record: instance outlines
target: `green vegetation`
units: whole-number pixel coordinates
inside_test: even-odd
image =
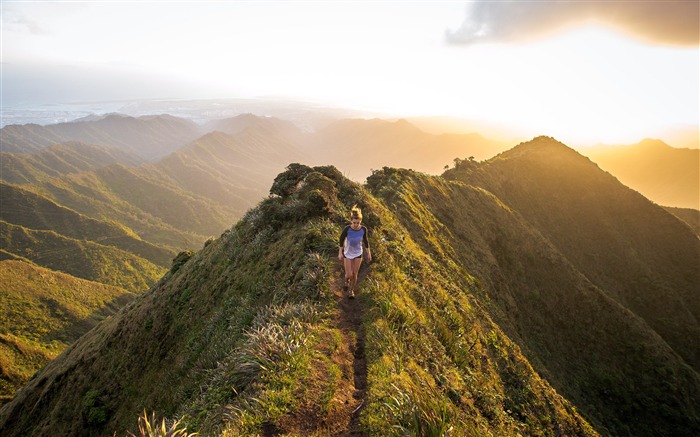
[[[75,142],[60,144],[54,144],[30,154],[26,153],[14,153],[0,152],[0,173],[4,181],[14,184],[32,184],[51,177],[55,177],[65,174],[93,171],[101,167],[117,163],[129,166],[135,166],[140,164],[141,160],[135,156],[128,154],[117,149],[110,149],[106,147]],[[3,146],[5,138],[3,135]]]
[[[650,436],[663,435],[693,436],[700,434],[700,379],[687,350],[682,357],[668,332],[651,324],[680,304],[692,314],[699,301],[686,287],[697,283],[698,241],[687,226],[601,172],[591,162],[549,138],[538,138],[484,163],[461,159],[441,177],[387,167],[372,173],[364,187],[347,179],[335,168],[293,164],[275,178],[269,196],[231,228],[196,252],[182,250],[162,280],[118,313],[99,324],[38,373],[0,412],[0,431],[11,437],[49,428],[58,434],[121,435],[127,432],[145,434],[175,432],[217,436],[262,435],[330,435],[360,433],[373,436],[590,435]],[[362,207],[372,243],[373,261],[364,265],[357,300],[341,298],[341,268],[336,262],[337,238],[354,203]],[[650,281],[632,281],[628,294],[613,281],[618,271],[625,282],[642,271]],[[696,326],[680,309],[674,326],[694,335]],[[637,313],[655,302],[659,313]],[[31,411],[27,405],[42,405],[41,412]],[[673,276],[662,284],[659,274]]]
[[[132,299],[134,295],[123,289],[84,280],[19,261],[0,261],[0,312],[3,316],[0,320],[0,366],[2,373],[0,380],[0,397],[5,401],[10,399],[15,390],[24,385],[34,373],[64,350],[67,346]]]
[[[44,267],[70,274],[77,277],[123,288],[133,292],[145,290],[156,282],[166,270],[126,251],[83,240],[78,240],[64,237],[52,231],[35,231],[0,221],[0,245],[7,251],[18,255]]]
[[[603,172],[592,162],[552,138],[540,137],[516,147],[476,167],[460,166],[445,173],[445,177],[487,189],[526,220],[526,225],[538,231],[582,273],[608,296],[643,319],[696,371],[700,370],[700,319],[700,300],[697,292],[700,279],[698,241],[690,228],[658,206],[653,204],[636,192],[619,183],[610,174]]]
[[[3,206],[0,216],[0,220],[34,230],[49,230],[70,238],[95,242],[104,245],[116,247],[134,254],[160,266],[167,266],[174,255],[174,252],[143,241],[131,230],[112,221],[100,221],[86,217],[21,187],[0,182],[0,202]]]

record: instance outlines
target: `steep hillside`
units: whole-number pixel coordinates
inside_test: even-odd
[[[111,164],[120,164],[131,167],[141,164],[142,160],[136,156],[114,149],[110,149],[106,147],[75,142],[55,144],[39,150],[34,153],[0,153],[0,179],[7,182],[18,184],[35,183],[48,178],[65,174],[92,171]]]
[[[700,238],[700,211],[693,209],[685,208],[663,207],[668,211],[689,225]]]
[[[8,401],[17,389],[24,385],[34,373],[54,358],[70,344],[91,329],[99,322],[133,299],[134,295],[123,289],[76,278],[72,276],[19,261],[0,261],[0,311],[3,315],[0,321],[0,403]]]
[[[372,435],[438,434],[449,429],[460,436],[467,432],[525,433],[560,432],[570,435],[595,435],[573,408],[534,373],[517,348],[485,314],[467,288],[441,278],[427,254],[421,252],[390,212],[333,168],[293,167],[275,181],[272,191],[280,196],[269,198],[229,231],[200,251],[125,311],[100,325],[42,371],[0,413],[0,427],[7,436],[32,430],[41,432],[111,434],[111,430],[134,425],[136,414],[144,404],[166,415],[184,414],[191,429],[200,429],[203,434],[309,433],[341,433],[359,410],[359,428]],[[334,294],[337,272],[332,260],[346,207],[360,201],[374,230],[377,262],[367,273],[357,307],[342,306],[343,299]],[[353,375],[367,377],[366,392],[355,390],[363,399],[349,398]],[[365,314],[362,327],[341,326],[351,310]],[[427,262],[418,278],[413,263]],[[350,342],[355,343],[355,358],[346,354]],[[363,349],[366,356],[365,369],[357,362]],[[21,405],[42,405],[32,413]],[[435,319],[437,309],[449,312]]]
[[[143,167],[135,169],[117,165],[102,168],[94,172],[67,175],[42,181],[32,189],[56,203],[98,220],[113,220],[133,230],[141,238],[149,242],[174,248],[195,247],[205,240],[207,235],[218,234],[235,215],[233,210],[180,189],[155,169]]]
[[[290,161],[303,160],[307,156],[298,149],[298,145],[281,132],[278,125],[281,121],[261,119],[238,131],[235,135],[215,132],[203,136],[185,148],[163,159],[155,165],[160,171],[168,175],[180,188],[215,201],[223,205],[230,205],[237,209],[237,217],[242,216],[245,211],[265,197],[270,184],[276,175],[283,170]]]
[[[480,187],[440,178],[430,178],[410,172],[385,169],[368,179],[369,188],[388,205],[421,246],[443,265],[455,265],[477,278],[476,296],[506,333],[523,348],[525,354],[538,372],[549,380],[558,392],[574,404],[601,433],[614,435],[692,435],[700,429],[698,405],[700,378],[646,323],[610,298],[609,292],[594,285],[587,277],[588,272],[579,269],[520,214]],[[657,304],[662,307],[673,303],[674,296],[658,297]],[[678,275],[693,275],[692,269]],[[533,194],[532,203],[541,199]]]
[[[269,197],[247,213],[241,221],[195,254],[182,253],[158,285],[81,338],[31,380],[0,412],[0,431],[3,435],[46,434],[120,435],[136,426],[136,417],[145,407],[162,417],[183,418],[183,424],[202,435],[525,435],[697,435],[700,430],[700,379],[647,324],[596,286],[522,215],[482,188],[406,170],[384,169],[373,174],[365,188],[343,177],[336,168],[292,165],[275,179]],[[364,266],[358,299],[349,300],[342,294],[336,242],[351,204],[362,206],[372,245],[373,262]]]
[[[15,125],[9,125],[0,129],[0,152],[21,153],[32,153],[37,152],[44,148],[54,144],[60,143],[66,140],[42,125],[33,124]]]
[[[700,149],[685,149],[673,148],[659,140],[646,139],[638,144],[629,146],[605,147],[597,148],[583,152],[603,169],[610,172],[624,184],[638,191],[646,197],[661,205],[685,208],[700,209]]]
[[[64,272],[77,277],[123,288],[132,292],[143,291],[155,283],[164,274],[164,269],[140,257],[114,247],[101,245],[87,240],[78,240],[62,236],[53,231],[32,230],[0,220],[0,246],[7,252],[29,260],[39,265],[50,269]]]
[[[165,249],[143,241],[131,231],[113,222],[100,221],[83,216],[67,208],[58,205],[50,200],[18,186],[0,183],[0,203],[3,207],[0,211],[0,220],[34,230],[53,231],[66,237],[81,240],[87,240],[107,246],[113,246],[132,253],[160,266],[168,266],[175,255],[173,251]]]
[[[488,140],[476,134],[449,134],[435,135],[424,132],[405,120],[391,122],[379,119],[366,120],[360,119],[347,119],[332,123],[312,136],[308,141],[309,152],[313,162],[333,163],[345,174],[356,180],[361,180],[370,174],[371,169],[376,169],[385,166],[410,168],[434,174],[438,174],[457,157],[470,156],[480,159],[488,158],[505,149],[502,145]]]
[[[136,118],[117,114],[110,114],[101,118],[75,121],[46,126],[33,125],[9,126],[0,129],[0,147],[3,152],[31,153],[52,145],[69,141],[76,141],[91,144],[98,144],[134,154],[146,160],[156,160],[186,145],[200,135],[199,127],[192,121],[167,115],[155,115]]]
[[[591,161],[551,138],[540,137],[516,147],[481,164],[466,162],[445,173],[447,177],[485,188],[522,216],[554,245],[588,279],[621,305],[638,315],[666,341],[696,371],[700,370],[700,296],[697,291],[700,283],[700,250],[697,237],[687,225],[668,212],[622,184],[609,174],[602,171]]]

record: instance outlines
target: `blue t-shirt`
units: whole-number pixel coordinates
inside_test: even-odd
[[[343,253],[346,258],[357,258],[363,255],[363,246],[369,248],[367,227],[363,226],[357,230],[352,229],[351,225],[347,225],[343,230],[340,237],[339,245],[344,248]]]

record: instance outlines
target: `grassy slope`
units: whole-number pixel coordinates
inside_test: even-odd
[[[175,254],[173,251],[158,247],[142,240],[130,230],[113,222],[105,222],[89,218],[57,204],[52,201],[25,189],[20,186],[11,185],[0,182],[0,202],[3,206],[0,216],[1,220],[35,230],[50,230],[69,238],[89,240],[101,244],[119,248],[144,258],[158,265],[169,266],[171,261]]]
[[[377,173],[368,182],[378,196],[389,205],[420,245],[443,265],[456,265],[478,278],[475,294],[506,333],[521,345],[538,372],[546,376],[560,393],[572,402],[602,431],[616,435],[658,435],[672,432],[676,435],[693,435],[700,427],[697,401],[700,390],[700,376],[691,369],[644,322],[614,301],[582,275],[570,261],[516,212],[484,190],[458,182],[450,182],[409,172],[385,170]]]
[[[46,127],[35,124],[27,124],[23,125],[11,125],[1,128],[0,143],[3,152],[18,153],[32,153],[56,143],[62,142],[64,139]]]
[[[0,399],[8,400],[17,389],[25,384],[34,373],[54,358],[70,344],[102,320],[132,299],[134,295],[123,289],[80,279],[23,262],[6,260],[0,262],[0,312],[3,316],[0,320],[0,391]]]
[[[138,158],[122,151],[101,146],[74,142],[55,144],[33,153],[1,153],[0,158],[0,176],[4,181],[16,184],[35,183],[48,177],[55,177],[64,174],[92,171],[104,166],[118,163],[128,166],[137,166],[143,161]]]
[[[41,266],[70,274],[77,277],[123,288],[132,291],[143,291],[155,283],[164,273],[165,269],[125,251],[109,246],[104,246],[93,242],[68,238],[51,231],[37,231],[0,221],[0,244],[6,251],[27,259]]]
[[[300,432],[302,417],[317,417],[315,432],[325,433],[328,419],[344,397],[338,391],[349,377],[335,361],[342,335],[335,317],[337,303],[330,290],[336,276],[333,259],[337,252],[336,241],[348,207],[357,201],[364,207],[372,233],[376,262],[368,271],[361,288],[367,363],[367,393],[360,419],[363,430],[372,435],[437,434],[441,430],[457,435],[500,433],[591,435],[596,434],[568,403],[535,373],[517,347],[492,321],[477,299],[474,279],[454,264],[442,265],[415,243],[396,217],[363,189],[343,178],[336,169],[295,167],[279,177],[272,189],[283,196],[267,199],[228,232],[183,263],[178,262],[172,273],[127,309],[97,327],[49,365],[0,412],[0,427],[6,435],[34,431],[104,435],[135,425],[135,416],[145,407],[167,416],[183,415],[191,430],[198,429],[205,435],[248,435],[267,432]],[[41,406],[41,415],[22,408],[29,404]]]
[[[700,281],[700,244],[690,228],[666,211],[620,183],[589,160],[552,138],[540,137],[516,147],[472,169],[467,165],[447,173],[458,179],[487,189],[520,214],[541,233],[582,273],[611,297],[642,318],[681,356],[698,371],[700,367],[700,297],[697,292]]]
[[[113,192],[110,186],[94,173],[83,173],[45,180],[31,189],[59,204],[87,216],[100,220],[113,220],[131,229],[144,240],[171,248],[196,247],[205,239],[205,235],[178,228],[171,224],[167,223],[168,218],[161,218],[162,214],[157,211],[153,214],[130,203],[130,198],[123,198],[118,194]],[[175,195],[168,198],[174,202],[185,202],[188,198]],[[148,200],[140,189],[132,194],[136,196],[142,195],[141,203]],[[138,183],[133,181],[122,181],[126,184]],[[179,214],[178,220],[183,220],[183,214]],[[221,222],[219,230],[225,226]],[[132,173],[125,170],[127,176]],[[162,198],[159,202],[166,201]],[[203,208],[205,212],[209,208]]]

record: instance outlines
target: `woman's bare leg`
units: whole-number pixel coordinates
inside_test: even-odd
[[[359,258],[351,260],[352,262],[352,277],[351,284],[352,286],[348,288],[354,293],[356,284],[358,279],[359,271],[362,261],[362,257]]]
[[[353,260],[346,258],[344,258],[345,276],[345,282],[347,286],[348,291],[352,290],[351,285],[352,280],[353,276],[353,266],[352,262]]]

